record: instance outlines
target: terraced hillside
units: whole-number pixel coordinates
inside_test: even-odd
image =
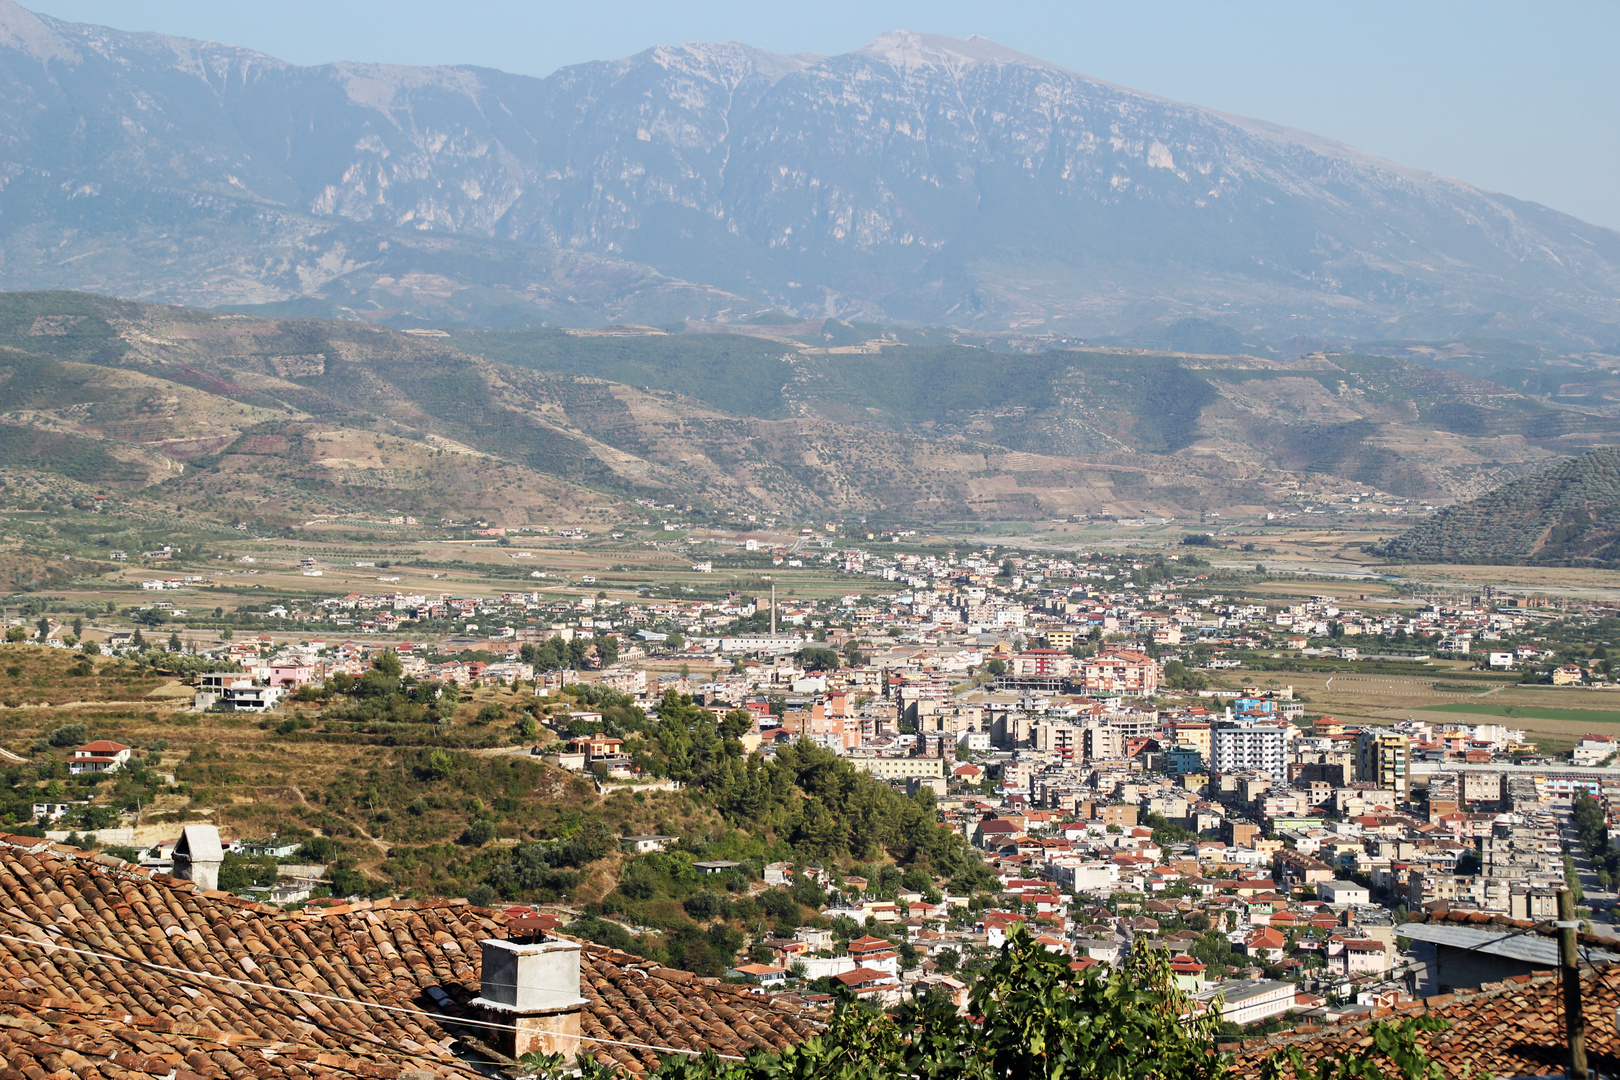
[[[1605,447],[1503,486],[1481,497],[1445,510],[1384,545],[1380,551],[1389,557],[1419,561],[1459,563],[1520,563],[1620,567],[1620,448]]]

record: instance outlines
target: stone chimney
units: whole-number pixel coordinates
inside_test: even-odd
[[[217,890],[218,876],[223,859],[223,851],[217,827],[210,825],[186,825],[173,850],[174,869],[173,876],[178,879],[192,881],[203,890]]]
[[[581,1021],[586,1000],[581,994],[581,944],[570,940],[548,939],[536,931],[525,941],[488,938],[482,942],[482,968],[480,996],[471,1003],[484,1011],[486,1019],[503,1026],[490,1038],[495,1049],[515,1059],[531,1052],[562,1055],[568,1063],[575,1061],[582,1032]],[[510,930],[516,938],[521,928],[515,925]]]

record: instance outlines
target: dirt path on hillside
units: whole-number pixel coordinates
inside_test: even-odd
[[[330,813],[335,817],[354,828],[359,835],[371,843],[385,859],[390,856],[392,845],[385,841],[372,835],[363,826],[351,819],[328,809],[324,812]],[[281,790],[293,794],[300,806],[308,807],[312,805],[304,795],[300,788],[295,785],[288,785]]]
[[[504,756],[530,757],[531,744],[522,744],[517,746],[480,748],[467,751],[469,755],[478,758],[490,758]]]

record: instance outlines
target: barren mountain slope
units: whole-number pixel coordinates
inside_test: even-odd
[[[1620,234],[1460,182],[1381,161],[1330,140],[1104,83],[989,43],[897,31],[840,57],[780,56],[734,43],[655,48],[630,58],[572,66],[542,80],[476,68],[422,68],[344,63],[302,68],[243,48],[62,22],[0,2],[0,288],[72,287],[204,306],[271,304],[270,314],[354,314],[393,325],[539,326],[738,318],[772,305],[797,314],[1147,339],[1184,316],[1209,316],[1240,335],[1427,338],[1485,332],[1584,347],[1612,343],[1620,322]]]
[[[346,514],[476,517],[521,523],[597,514],[635,496],[790,514],[874,514],[901,520],[1028,519],[1107,511],[1130,516],[1259,509],[1353,487],[1433,500],[1466,497],[1563,456],[1620,438],[1620,421],[1609,409],[1559,407],[1483,380],[1388,358],[1318,355],[1298,361],[1101,351],[1005,354],[957,345],[817,348],[786,340],[640,330],[463,335],[382,329],[362,322],[261,318],[143,305],[72,293],[0,294],[0,465],[35,462],[77,485],[131,491],[217,517],[293,522]]]

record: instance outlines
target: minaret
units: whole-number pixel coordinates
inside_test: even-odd
[[[776,587],[774,581],[771,583],[770,604],[770,636],[774,638],[777,633]]]

